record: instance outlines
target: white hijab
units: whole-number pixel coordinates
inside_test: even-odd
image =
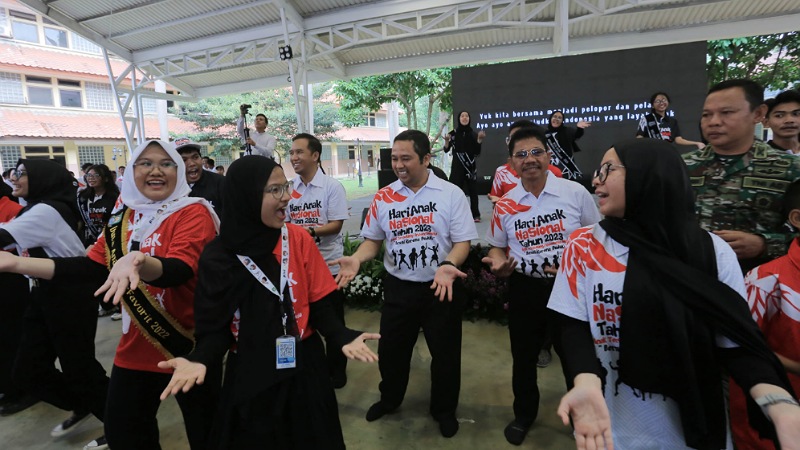
[[[139,145],[134,151],[128,163],[123,177],[121,193],[122,203],[136,212],[134,231],[128,243],[129,247],[132,241],[141,242],[153,233],[167,217],[183,208],[192,204],[199,203],[206,207],[214,222],[217,233],[219,233],[219,219],[208,201],[202,198],[194,197],[189,197],[191,190],[186,180],[185,165],[182,158],[176,149],[174,143],[158,140],[148,140]],[[138,189],[135,182],[135,163],[145,149],[152,144],[160,146],[177,165],[177,181],[174,191],[163,201],[154,201],[144,196]]]

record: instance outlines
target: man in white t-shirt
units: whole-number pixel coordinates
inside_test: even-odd
[[[341,231],[344,222],[349,216],[345,189],[339,181],[324,174],[320,164],[322,144],[316,137],[310,134],[302,133],[293,137],[289,157],[292,166],[297,175],[292,181],[293,189],[288,206],[287,221],[305,228],[314,239],[326,262],[335,260],[343,256],[343,243]],[[346,358],[341,351],[328,351],[327,356],[329,369],[333,385],[337,389],[346,385]],[[337,314],[344,324],[344,299],[341,291],[336,291],[333,301]],[[339,266],[330,266],[332,274],[336,276],[339,270]]]
[[[458,187],[433,175],[427,166],[431,157],[429,138],[418,130],[407,130],[396,136],[392,149],[392,166],[398,180],[378,191],[370,207],[362,229],[363,242],[352,256],[333,261],[341,265],[337,280],[340,286],[346,285],[358,272],[361,263],[376,257],[385,241],[384,264],[388,272],[384,282],[384,299],[381,318],[381,339],[379,343],[379,367],[382,379],[380,384],[381,400],[371,406],[366,415],[367,421],[374,421],[398,408],[403,400],[408,382],[412,352],[421,327],[431,354],[431,391],[430,412],[439,425],[441,435],[450,438],[458,432],[458,423],[455,416],[460,389],[462,290],[459,279],[467,276],[457,268],[467,259],[471,240],[478,236],[466,198]]]
[[[521,128],[510,137],[509,154],[514,171],[520,176],[520,182],[496,203],[486,239],[492,247],[484,261],[495,275],[509,278],[509,331],[513,364],[512,386],[515,398],[513,407],[515,418],[505,429],[505,437],[512,444],[521,445],[538,414],[540,396],[537,381],[537,361],[540,350],[548,336],[549,315],[547,305],[556,272],[569,236],[576,229],[599,222],[600,215],[590,193],[579,183],[553,175],[548,169],[550,159],[544,132],[538,128]],[[560,354],[560,346],[556,341],[556,349]]]
[[[243,143],[249,147],[251,154],[274,158],[274,152],[277,145],[276,138],[266,133],[266,129],[268,125],[268,118],[263,114],[257,114],[253,123],[255,130],[245,127],[247,109],[240,107],[240,116],[236,124],[237,132]]]

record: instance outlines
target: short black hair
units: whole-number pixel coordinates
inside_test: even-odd
[[[266,125],[270,124],[269,123],[268,119],[264,114],[260,113],[256,115],[256,118],[260,116],[264,118],[265,122]]]
[[[659,91],[652,94],[650,98],[650,104],[653,105],[656,99],[659,95],[661,95],[665,97],[670,104],[671,100],[668,94],[664,92]]]
[[[199,146],[192,144],[185,144],[187,145],[177,146],[176,151],[181,155],[188,153],[197,153],[199,157],[200,155],[201,157],[201,150]]]
[[[800,92],[793,90],[786,90],[777,95],[771,102],[767,101],[768,110],[767,115],[768,117],[773,110],[773,109],[779,105],[787,103],[800,103]]]
[[[425,155],[430,154],[430,142],[428,136],[424,133],[418,130],[409,129],[400,133],[395,137],[394,141],[411,141],[413,144],[414,150],[417,154],[421,163]]]
[[[94,165],[91,163],[85,163],[81,165],[81,169],[84,173],[85,172]]]
[[[784,218],[788,219],[789,213],[793,210],[800,209],[800,178],[791,183],[787,189],[784,194],[783,203],[783,212]]]
[[[299,139],[306,139],[307,141],[309,150],[313,153],[319,153],[321,156],[322,149],[322,145],[318,138],[311,134],[307,133],[299,133],[292,138],[292,142]]]
[[[512,123],[509,127],[508,131],[509,135],[510,135],[512,131],[518,128],[525,128],[532,127],[536,126],[536,124],[530,120],[526,119],[521,119]]]
[[[214,167],[215,165],[215,160],[209,157],[208,156],[207,161],[209,166]]]
[[[513,134],[509,140],[508,147],[509,156],[513,155],[513,150],[516,143],[525,139],[534,138],[540,141],[546,148],[547,139],[544,131],[541,127],[535,126],[533,127],[526,127],[522,128]]]
[[[749,104],[752,111],[764,104],[764,88],[758,83],[749,79],[733,79],[720,82],[712,86],[706,95],[720,91],[733,88],[741,88],[744,92],[745,97]]]

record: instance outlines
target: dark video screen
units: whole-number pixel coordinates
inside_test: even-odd
[[[581,151],[573,158],[585,176],[591,174],[601,161],[603,154],[616,141],[635,136],[640,116],[650,110],[649,99],[654,92],[663,91],[670,96],[669,112],[677,118],[682,136],[688,140],[700,141],[699,120],[707,88],[706,63],[706,42],[692,43],[517,62],[458,69],[452,71],[453,109],[455,115],[464,110],[470,113],[473,129],[487,131],[478,165],[479,179],[491,176],[499,165],[505,163],[508,153],[505,141],[509,125],[518,119],[528,119],[545,126],[551,111],[558,109],[565,111],[565,124],[574,127],[579,120],[593,122],[578,142]],[[681,152],[694,147],[678,147]]]

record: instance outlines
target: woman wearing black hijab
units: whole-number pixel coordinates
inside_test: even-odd
[[[459,113],[458,126],[444,136],[445,142],[444,152],[452,151],[452,163],[449,181],[462,189],[469,198],[472,215],[475,222],[480,222],[480,215],[476,181],[477,177],[476,159],[481,151],[482,142],[485,136],[485,131],[475,132],[470,125],[471,120],[468,112],[464,111]]]
[[[583,121],[578,121],[575,128],[564,125],[565,116],[562,110],[554,110],[549,117],[546,132],[547,144],[548,148],[553,154],[553,164],[559,167],[562,171],[564,177],[575,180],[581,174],[572,158],[575,153],[581,151],[576,141],[583,136],[585,128],[591,126],[591,122]]]
[[[59,408],[74,412],[81,420],[91,413],[103,422],[108,379],[104,369],[95,358],[94,341],[97,323],[97,302],[92,294],[96,286],[76,278],[67,283],[55,283],[48,280],[31,278],[30,302],[24,315],[24,329],[13,373],[13,380],[16,386]],[[21,159],[12,177],[14,186],[13,195],[26,200],[27,204],[11,222],[0,226],[0,247],[15,245],[18,255],[49,258],[82,256],[85,251],[77,232],[79,217],[76,202],[77,183],[66,169],[53,161]],[[72,417],[52,430],[51,435],[58,436],[72,430],[76,422]],[[57,357],[60,364],[60,371],[54,366]]]
[[[208,448],[261,448],[269,443],[276,448],[344,448],[335,395],[329,378],[323,345],[317,330],[326,336],[330,351],[339,348],[348,358],[371,362],[378,358],[364,343],[364,339],[378,339],[379,335],[349,330],[337,319],[330,300],[336,285],[312,238],[301,227],[284,223],[291,189],[281,168],[272,159],[246,155],[235,162],[228,169],[221,234],[205,248],[199,263],[199,281],[195,295],[196,349],[189,356],[162,362],[159,367],[175,369],[175,374],[162,395],[162,399],[203,382],[207,366],[217,363],[229,349],[221,404]]]
[[[700,228],[695,217],[693,195],[685,165],[671,146],[663,141],[633,139],[619,143],[607,152],[594,180],[601,213],[607,217],[597,225],[576,230],[567,246],[548,307],[561,314],[563,346],[571,349],[562,359],[568,372],[575,375],[575,387],[562,399],[558,412],[565,424],[573,421],[578,447],[615,448],[685,448],[708,449],[731,448],[721,381],[722,367],[765,409],[763,415],[751,400],[750,424],[765,433],[774,432],[766,420],[771,419],[783,446],[800,442],[800,408],[793,396],[783,367],[766,345],[743,298],[744,286],[735,254],[724,241]]]

